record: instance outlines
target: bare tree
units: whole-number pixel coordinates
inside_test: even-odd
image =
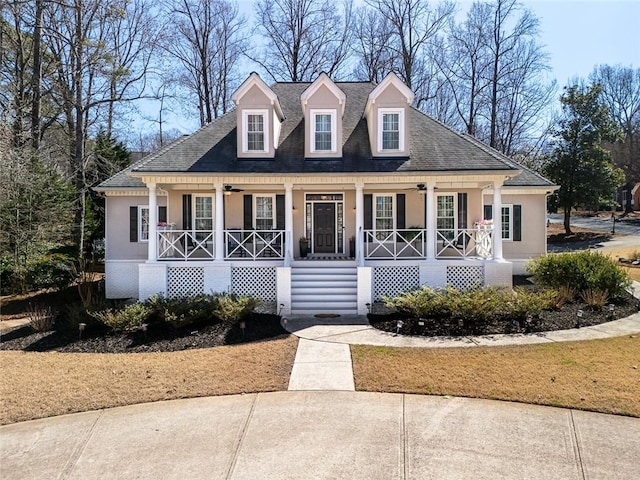
[[[356,65],[354,75],[357,79],[378,83],[393,69],[393,58],[391,54],[390,45],[392,33],[392,28],[388,20],[370,8],[361,7],[356,10],[354,26]]]
[[[323,71],[331,77],[339,78],[350,52],[350,45],[352,34],[352,0],[344,0],[339,11],[336,7],[336,3],[329,0],[259,0],[257,4],[258,22],[256,28],[265,39],[265,46],[258,55],[250,57],[255,61],[276,81],[310,81]]]
[[[472,5],[464,22],[458,26],[454,21],[449,22],[447,32],[447,41],[440,41],[433,50],[432,56],[444,78],[454,99],[457,111],[467,133],[474,136],[477,132],[479,112],[482,108],[486,97],[484,93],[489,85],[487,72],[489,68],[489,63],[487,57],[487,33],[486,26],[490,18],[490,9],[488,4],[479,2]]]
[[[429,73],[433,72],[428,64],[429,60],[426,55],[429,44],[445,25],[447,20],[453,14],[455,6],[452,2],[444,1],[432,9],[426,0],[367,0],[368,4],[382,16],[392,26],[392,37],[390,45],[395,62],[394,66],[404,83],[415,92],[418,105],[423,101],[428,100],[430,93],[426,87],[431,80]]]
[[[602,99],[607,106],[612,116],[623,133],[623,140],[611,145],[614,164],[624,170],[627,182],[635,182],[640,181],[640,68],[618,66],[598,65],[589,77],[590,81],[602,86]]]
[[[165,51],[180,62],[179,82],[197,101],[201,125],[205,125],[221,114],[226,112],[230,106],[230,94],[238,80],[237,76],[238,64],[246,47],[246,39],[244,28],[246,22],[245,17],[239,14],[237,4],[224,0],[181,0],[167,3],[168,24],[177,31],[177,35],[167,41]]]

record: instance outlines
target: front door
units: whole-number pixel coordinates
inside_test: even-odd
[[[314,214],[313,221],[313,249],[314,253],[335,253],[335,225],[336,221],[335,214],[335,203],[314,203],[313,210]]]

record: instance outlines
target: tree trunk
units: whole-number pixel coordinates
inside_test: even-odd
[[[32,88],[32,93],[33,97],[32,101],[31,122],[31,128],[32,146],[35,152],[39,149],[40,139],[41,86],[42,76],[41,50],[43,7],[43,0],[35,0],[35,22],[33,36],[33,65]]]
[[[570,223],[571,207],[564,206],[566,207],[563,208],[564,212],[564,224],[565,232],[567,235],[572,234]]]

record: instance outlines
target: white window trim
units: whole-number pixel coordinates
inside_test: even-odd
[[[449,217],[440,217],[438,214],[438,197],[453,197],[453,211],[454,225],[453,229],[457,235],[459,223],[458,214],[458,196],[457,192],[450,192],[448,193],[444,192],[442,193],[436,193],[436,199],[434,207],[435,209],[435,213],[436,229],[438,229],[437,225],[439,218],[451,218]]]
[[[500,213],[502,221],[502,209],[508,209],[509,213],[508,232],[508,237],[502,237],[502,241],[513,241],[513,204],[502,204]],[[504,222],[500,222],[504,226]],[[502,236],[502,231],[501,234]]]
[[[148,243],[149,239],[148,238],[144,239],[142,234],[144,229],[142,228],[143,222],[143,211],[146,210],[147,212],[147,218],[149,218],[149,205],[138,205],[138,219],[137,223],[138,237],[138,243]]]
[[[143,210],[149,210],[149,205],[138,205],[137,229],[138,235],[138,243],[148,243],[148,238],[144,239],[142,237],[142,218],[143,218],[142,214]],[[160,207],[166,207],[168,213],[168,206],[162,205],[157,205],[157,219],[159,219]],[[148,212],[147,217],[148,219]],[[149,230],[150,232],[150,225]]]
[[[212,195],[196,194],[192,194],[192,214],[191,229],[196,232],[196,198],[211,198],[211,213],[212,231],[215,230],[215,197]]]
[[[374,232],[378,231],[376,224],[376,220],[378,219],[377,214],[376,207],[377,203],[376,199],[379,197],[392,197],[392,230],[396,230],[397,222],[397,200],[396,193],[374,193],[372,200],[372,228]],[[381,231],[387,231],[386,229]]]
[[[378,108],[378,152],[405,152],[405,147],[404,143],[405,137],[405,130],[404,126],[405,108]],[[399,142],[399,149],[383,149],[383,114],[393,114],[398,114]]]
[[[265,109],[245,109],[242,113],[242,152],[246,154],[259,153],[269,153],[269,112]],[[248,115],[263,115],[263,122],[264,150],[249,150],[248,145]]]
[[[310,153],[337,153],[337,113],[335,109],[311,109],[310,112],[311,121],[310,130]],[[317,150],[315,142],[316,115],[331,115],[331,150]]]
[[[254,229],[257,229],[257,199],[267,197],[272,199],[272,229],[276,228],[277,217],[276,206],[276,194],[253,194],[252,221],[252,225]]]

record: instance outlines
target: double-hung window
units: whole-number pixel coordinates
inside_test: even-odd
[[[453,194],[439,194],[437,197],[437,208],[436,223],[437,229],[440,235],[449,240],[453,240],[456,235],[456,230],[457,224],[456,213],[457,209],[456,202],[457,197]]]
[[[144,242],[148,241],[149,237],[149,206],[138,206],[138,241]]]
[[[256,230],[270,230],[275,228],[274,201],[274,195],[256,195],[254,197],[255,209],[254,207],[255,216],[254,223]]]
[[[398,109],[380,108],[378,121],[379,129],[378,149],[381,151],[394,151],[392,152],[404,151],[404,111]]]
[[[512,227],[513,209],[513,205],[501,205],[501,216],[502,238],[504,240],[512,241]]]
[[[193,228],[195,231],[195,236],[200,240],[206,238],[213,230],[213,198],[210,196],[204,196],[194,195],[194,202]]]
[[[336,126],[336,112],[333,110],[310,110],[312,122],[311,129],[311,153],[321,153],[323,152],[332,153],[336,152],[337,131]]]
[[[394,228],[394,196],[390,194],[385,195],[381,194],[379,195],[375,195],[374,226],[376,239],[383,240],[389,236]]]
[[[134,229],[130,233],[130,241],[144,242],[148,242],[149,238],[150,228],[149,205],[139,205],[130,207],[135,210],[131,214],[130,223],[131,221],[130,229]],[[157,222],[166,222],[167,218],[167,207],[158,205]]]
[[[243,142],[243,151],[247,153],[253,152],[260,153],[268,152],[268,131],[267,110],[245,110],[243,113],[243,127],[244,131]]]

